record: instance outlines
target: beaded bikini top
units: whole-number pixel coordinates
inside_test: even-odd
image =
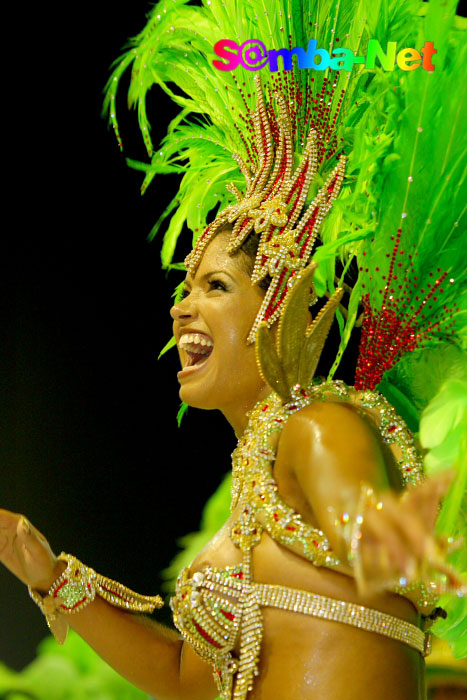
[[[357,392],[340,381],[316,385],[307,390],[300,390],[290,403],[286,403],[273,393],[250,412],[248,426],[232,456],[233,476],[231,511],[236,513],[230,532],[231,540],[243,553],[242,565],[218,569],[210,567],[190,575],[189,569],[184,569],[178,579],[176,593],[171,602],[175,624],[183,636],[202,657],[213,664],[215,677],[222,700],[244,700],[252,686],[258,667],[262,636],[262,606],[270,605],[353,624],[355,614],[371,621],[358,620],[360,627],[384,634],[387,627],[396,629],[393,637],[422,650],[424,645],[423,634],[418,628],[390,616],[385,621],[383,613],[358,606],[348,612],[350,604],[289,588],[255,583],[252,574],[252,551],[265,531],[277,542],[291,549],[317,566],[336,567],[339,563],[324,533],[307,522],[281,499],[272,472],[277,452],[270,447],[270,435],[281,432],[290,415],[317,400],[333,400],[350,402],[369,413],[377,424],[381,437],[397,457],[397,462],[403,482],[417,484],[422,478],[421,456],[415,446],[411,433],[392,407],[380,394],[373,392]],[[435,586],[412,585],[393,590],[417,603],[422,610],[432,607],[437,597]],[[237,659],[232,652],[239,641],[241,648]]]

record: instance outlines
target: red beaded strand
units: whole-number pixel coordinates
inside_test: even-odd
[[[355,380],[355,388],[361,390],[373,390],[381,381],[385,372],[393,367],[404,354],[424,346],[435,339],[449,341],[455,332],[452,328],[455,323],[453,316],[457,309],[451,308],[445,304],[433,313],[426,314],[426,309],[433,311],[433,302],[438,302],[438,295],[445,292],[443,285],[449,272],[437,269],[438,276],[433,284],[427,283],[426,287],[419,288],[419,277],[415,273],[414,256],[400,249],[402,229],[399,228],[394,238],[395,242],[392,254],[387,254],[390,259],[388,275],[380,275],[380,269],[376,267],[372,276],[368,268],[360,267],[360,272],[368,274],[371,282],[376,275],[385,281],[384,289],[380,288],[377,293],[384,295],[379,312],[375,307],[375,301],[367,291],[362,298],[364,312],[359,356]],[[397,284],[398,276],[395,272],[397,268],[405,268],[404,278]],[[434,272],[430,271],[428,277],[434,277]],[[405,264],[399,257],[405,256]]]

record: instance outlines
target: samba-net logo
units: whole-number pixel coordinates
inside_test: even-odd
[[[271,72],[279,71],[279,58],[282,62],[283,70],[291,70],[293,58],[295,54],[300,69],[308,69],[321,71],[326,69],[351,71],[355,64],[364,64],[366,69],[374,69],[377,61],[384,71],[393,71],[396,66],[403,71],[411,71],[421,68],[430,72],[436,70],[431,59],[437,52],[432,42],[426,41],[420,51],[414,48],[403,48],[397,51],[397,42],[388,42],[385,52],[377,39],[369,40],[366,56],[358,56],[350,49],[342,47],[332,48],[331,56],[326,49],[318,48],[316,39],[310,39],[306,51],[301,46],[289,49],[267,50],[263,42],[256,39],[247,40],[240,45],[233,40],[223,39],[214,44],[214,53],[224,61],[213,60],[214,68],[225,71],[231,71],[240,66],[253,72],[268,66]]]

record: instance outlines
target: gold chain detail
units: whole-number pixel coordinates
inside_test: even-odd
[[[118,582],[96,573],[92,568],[88,567],[73,556],[62,552],[57,559],[67,563],[67,567],[52,585],[47,594],[43,596],[37,591],[28,586],[29,593],[32,599],[39,607],[45,616],[48,625],[58,642],[62,644],[67,637],[68,625],[62,616],[78,613],[90,604],[97,594],[112,605],[131,612],[150,613],[164,605],[162,598],[158,596],[145,596],[135,592]]]

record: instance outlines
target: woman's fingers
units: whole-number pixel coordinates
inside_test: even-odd
[[[371,537],[376,544],[377,556],[373,562],[373,566],[376,572],[382,565],[385,569],[389,564],[393,570],[403,572],[407,564],[408,558],[407,549],[400,532],[398,528],[389,516],[371,508],[366,511],[362,528],[362,552],[365,544],[365,538]]]
[[[400,526],[404,529],[405,535],[419,559],[430,560],[440,559],[443,553],[434,535],[434,527],[439,511],[439,507],[442,499],[446,494],[451,485],[453,478],[453,471],[428,480],[418,487],[408,490],[402,497],[398,499],[400,504],[399,519]]]
[[[367,522],[367,527],[371,528],[373,535],[381,543],[387,543],[391,550],[408,552],[404,555],[396,555],[396,559],[403,556],[404,562],[409,558],[408,553],[412,557],[420,558],[425,557],[430,546],[428,541],[430,536],[416,512],[407,504],[403,507],[398,499],[390,494],[386,494],[380,501],[380,508],[368,506],[363,520]]]
[[[447,493],[453,481],[455,474],[455,470],[449,470],[434,477],[429,478],[420,485],[409,487],[404,493],[400,499],[403,504],[410,504],[422,520],[427,529],[432,530],[434,527],[438,513],[440,501]]]
[[[48,544],[44,537],[32,524],[25,516],[21,516],[18,522],[16,530],[18,536],[29,548],[33,548],[40,552]]]
[[[35,562],[35,554],[38,560],[36,564],[39,564],[43,554],[43,545],[38,543],[36,534],[28,520],[22,515],[18,521],[16,532],[17,537],[13,543],[20,557],[24,572],[27,576],[28,571]]]
[[[30,522],[25,516],[0,509],[0,561],[15,575],[22,581],[33,586],[50,579],[53,573],[56,559],[46,539]]]
[[[379,523],[379,530],[380,536],[384,536],[384,526],[394,529],[404,541],[417,559],[436,557],[438,550],[433,534],[433,527],[438,511],[440,500],[446,492],[452,480],[452,476],[442,475],[439,479],[428,480],[422,485],[412,488],[401,497],[397,497],[389,493],[381,499],[382,507],[380,512],[369,506],[368,513],[374,512],[376,516],[372,518],[372,523]],[[382,515],[377,517],[378,512]]]
[[[411,488],[401,496],[396,496],[390,493],[385,494],[378,503],[374,498],[366,505],[361,531],[360,555],[361,557],[360,588],[365,587],[367,591],[387,587],[402,578],[409,581],[433,578],[435,572],[445,577],[449,589],[462,587],[464,583],[455,571],[446,562],[445,557],[448,550],[446,543],[438,542],[433,533],[433,529],[439,509],[439,503],[452,484],[454,475],[452,471],[427,480],[420,486]],[[385,581],[386,585],[381,585]]]
[[[23,516],[22,515],[19,519],[18,524],[16,529],[18,537],[26,538],[31,532],[31,527],[29,521]]]

